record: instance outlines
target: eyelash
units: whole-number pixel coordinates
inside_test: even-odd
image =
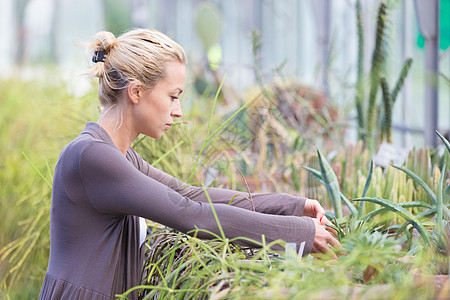
[[[172,96],[171,97],[172,101],[178,100],[178,97]]]

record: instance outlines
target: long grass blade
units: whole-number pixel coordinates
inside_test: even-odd
[[[156,165],[166,157],[169,155],[180,146],[184,143],[184,141],[180,141],[174,146],[162,155],[151,164],[153,166],[155,166]]]
[[[207,137],[209,136],[211,128],[211,123],[214,115],[214,111],[218,98],[219,95],[222,89],[222,87],[226,77],[226,75],[225,73],[220,84],[216,92],[211,110],[210,112],[210,116],[208,121],[207,132]]]
[[[224,122],[208,137],[206,141],[208,142],[230,122],[230,121],[244,109],[260,94],[258,93],[256,93],[245,103],[234,113]]]
[[[224,241],[226,238],[225,234],[221,225],[218,217],[211,199],[207,190],[203,183],[201,185],[204,191],[211,208],[213,214],[218,227],[222,238]]]
[[[42,173],[38,169],[35,165],[29,158],[25,153],[26,152],[22,152],[23,155],[28,162],[31,166],[41,178],[51,189],[52,187],[52,185]]]
[[[216,94],[214,98],[212,107],[210,113],[210,118],[209,116],[207,131],[206,138],[198,155],[195,162],[188,180],[188,182],[190,182],[194,173],[199,160],[206,146],[211,128],[211,124],[213,116],[215,106],[219,95],[226,76],[225,74],[216,92]]]
[[[211,135],[207,136],[207,137],[204,142],[201,149],[198,154],[191,172],[187,182],[190,183],[195,172],[200,158],[206,148],[207,143],[213,138],[237,115],[244,109],[257,97],[259,93],[256,93],[245,103],[233,114],[215,130]]]

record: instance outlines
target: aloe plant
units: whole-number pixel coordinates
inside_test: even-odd
[[[354,201],[366,201],[375,203],[381,205],[386,208],[396,213],[405,219],[411,224],[415,227],[422,237],[424,241],[427,245],[430,245],[430,238],[429,234],[425,228],[419,220],[403,207],[391,201],[385,199],[372,197],[366,197],[354,199]]]
[[[331,199],[335,214],[338,219],[342,218],[342,209],[340,195],[339,183],[335,174],[331,167],[323,156],[319,150],[317,151],[322,178],[325,184],[325,186]]]
[[[334,213],[337,219],[343,218],[341,200],[348,207],[352,215],[357,215],[357,210],[354,206],[345,196],[340,190],[338,181],[336,175],[331,167],[327,161],[319,150],[317,150],[320,170],[320,172],[314,169],[307,167],[302,167],[314,175],[326,188],[329,196],[332,202]]]

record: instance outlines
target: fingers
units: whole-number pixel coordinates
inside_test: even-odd
[[[336,238],[338,236],[338,232],[333,228],[325,225],[333,225],[333,223],[332,223],[325,217],[324,217],[320,219],[320,224],[325,226],[325,229],[332,233]]]
[[[338,249],[342,247],[342,246],[326,229],[324,225],[321,225],[317,219],[313,219],[316,228],[316,232],[312,252],[315,253],[322,253],[336,259],[337,257],[336,253],[330,247]]]
[[[325,215],[325,211],[320,205],[317,209],[316,214],[316,216],[314,216],[320,220],[323,218],[327,219],[326,218]]]
[[[320,254],[325,255],[331,258],[336,259],[338,258],[337,254],[333,251],[328,244],[326,245],[321,245],[323,246],[318,245],[318,247],[312,249],[312,253]]]
[[[334,248],[337,249],[342,248],[342,246],[340,242],[334,238],[333,237],[329,237],[331,238],[327,240],[329,245]]]

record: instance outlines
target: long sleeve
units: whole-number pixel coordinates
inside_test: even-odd
[[[139,284],[145,248],[140,246],[139,239],[141,231],[138,217],[144,217],[185,233],[196,234],[200,238],[213,238],[206,231],[220,236],[219,228],[212,211],[214,207],[226,237],[237,243],[254,246],[248,239],[261,243],[263,233],[268,243],[278,239],[297,244],[297,248],[305,241],[304,255],[311,251],[316,229],[311,218],[299,216],[303,211],[302,199],[285,195],[254,195],[256,212],[251,212],[248,201],[233,201],[232,205],[227,204],[237,192],[218,189],[207,189],[214,203],[211,207],[201,188],[186,185],[165,173],[151,167],[131,147],[125,157],[118,149],[105,130],[95,123],[90,122],[79,136],[67,145],[62,151],[55,167],[50,218],[51,243],[48,267],[39,299],[109,299]],[[275,249],[283,249],[280,244]],[[275,197],[281,197],[279,203]]]
[[[306,198],[298,197],[283,193],[251,193],[253,204],[256,212],[278,215],[302,216],[303,214]],[[150,165],[131,148],[127,154],[128,159],[144,174],[169,187],[178,193],[195,201],[208,202],[207,197],[202,187],[198,187],[186,184],[170,175]],[[228,189],[214,188],[206,188],[212,202],[215,203],[229,204],[232,199],[231,205],[249,210],[253,209],[252,205],[248,199],[248,193]],[[244,195],[240,196],[234,197],[237,195]]]
[[[79,163],[81,176],[87,197],[94,208],[99,212],[109,214],[126,214],[140,216],[154,221],[186,233],[193,232],[196,228],[217,234],[221,234],[209,204],[201,201],[194,201],[166,185],[152,178],[137,170],[123,155],[119,150],[104,142],[91,142],[83,149]],[[299,245],[305,241],[305,255],[311,251],[315,233],[314,222],[309,218],[305,217],[265,214],[219,203],[214,204],[220,223],[227,238],[245,237],[257,241],[261,241],[261,235],[265,235],[266,241],[270,242],[279,239]],[[209,234],[201,231],[196,235],[201,238],[212,238]],[[240,240],[241,244],[248,244],[245,240]]]

